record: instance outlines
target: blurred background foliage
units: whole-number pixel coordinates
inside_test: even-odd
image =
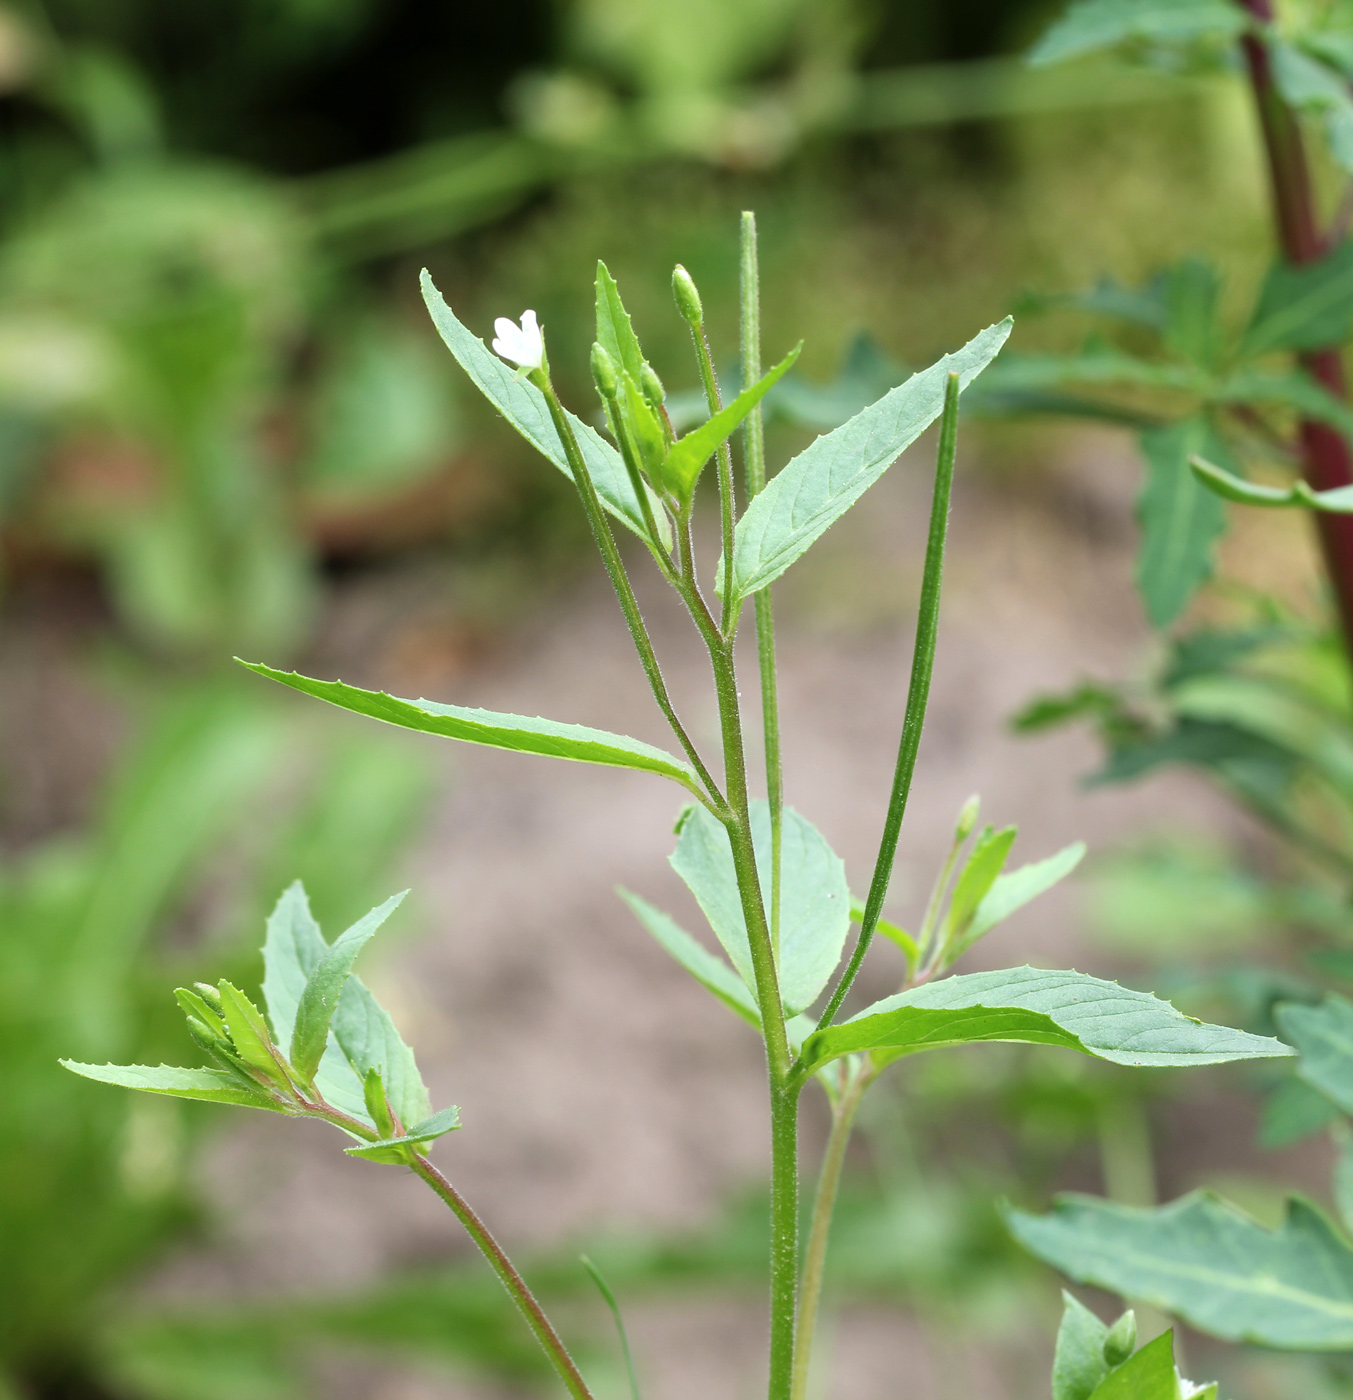
[[[960,336],[1016,306],[1057,312],[1021,321],[1020,348],[1069,355],[1093,334],[1097,309],[1068,295],[1110,273],[1126,288],[1205,250],[1226,316],[1251,300],[1270,256],[1261,167],[1244,90],[1217,70],[1133,66],[1108,58],[1032,71],[1019,58],[1060,6],[1040,0],[541,0],[494,6],[404,0],[8,0],[0,6],[0,627],[42,628],[74,592],[95,621],[79,633],[79,667],[117,719],[107,767],[66,810],[34,815],[19,784],[0,771],[0,1056],[9,1085],[0,1104],[0,1389],[38,1400],[268,1400],[305,1391],[309,1355],[339,1339],[430,1354],[526,1386],[539,1371],[490,1281],[457,1271],[394,1280],[369,1295],[203,1314],[140,1304],[130,1286],[176,1241],[210,1233],[189,1167],[212,1114],[131,1104],[54,1070],[55,1054],[170,1059],[162,986],[237,947],[283,884],[302,874],[330,927],[383,896],[426,796],[427,778],[401,745],[345,744],[221,673],[235,650],[284,662],[319,646],[336,587],[353,572],[425,567],[470,629],[492,634],[570,573],[583,533],[557,483],[457,384],[412,292],[423,263],[475,328],[525,303],[540,311],[564,394],[585,403],[592,260],[607,258],[673,396],[694,387],[665,290],[672,262],[685,261],[703,287],[717,349],[733,346],[736,211],[759,210],[768,346],[806,337],[802,366],[769,403],[772,433],[795,439],[837,423]],[[1270,813],[1335,812],[1340,865],[1266,850],[1261,874],[1228,849],[1169,841],[1103,860],[1091,904],[1114,946],[1139,965],[1169,963],[1191,1008],[1219,1000],[1258,1029],[1278,995],[1313,996],[1344,965],[1302,958],[1347,943],[1346,884],[1353,832],[1347,771],[1310,750],[1310,714],[1346,748],[1348,699],[1326,681],[1328,641],[1304,620],[1271,637],[1269,607],[1249,644],[1175,655],[1158,684],[1094,685],[1025,717],[1027,727],[1077,715],[1098,722],[1122,776],[1168,761],[1206,762],[1234,787],[1259,771],[1216,748],[1183,752],[1173,736],[1202,720],[1176,694],[1184,680],[1249,666],[1253,690],[1296,687],[1307,710],[1263,749]],[[871,1147],[840,1224],[837,1296],[899,1298],[957,1328],[1055,1319],[990,1204],[1004,1190],[1032,1198],[1071,1179],[1143,1205],[1155,1197],[1149,1104],[1113,1074],[1030,1052],[913,1068],[907,1122],[897,1102],[866,1125]],[[617,1288],[737,1287],[762,1267],[755,1200],[699,1238],[587,1242]],[[1012,424],[994,398],[973,434],[986,469],[1029,478],[1067,429]],[[1270,1097],[1269,1137],[1286,1142],[1320,1117],[1291,1087]],[[544,1293],[580,1293],[572,1253],[534,1261]],[[38,1017],[33,986],[67,987],[60,1011]],[[1139,426],[1141,402],[1113,400],[1099,419]],[[1233,623],[1239,605],[1208,595],[1203,613]],[[908,1129],[934,1131],[933,1156],[916,1159]],[[1254,963],[1236,969],[1237,931],[1252,939]],[[1125,344],[1147,354],[1152,331],[1127,327]],[[1168,1109],[1178,1081],[1164,1076],[1152,1091]]]

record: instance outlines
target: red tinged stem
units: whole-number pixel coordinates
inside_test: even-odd
[[[1327,240],[1318,225],[1308,162],[1297,118],[1276,89],[1269,52],[1258,34],[1246,34],[1241,41],[1253,88],[1268,162],[1278,236],[1284,258],[1295,267],[1316,262],[1328,252]],[[1328,576],[1337,601],[1347,651],[1353,658],[1353,517],[1316,511],[1316,524]],[[1327,425],[1304,419],[1299,434],[1303,474],[1313,489],[1324,490],[1353,484],[1353,453],[1343,435]],[[1346,401],[1347,387],[1340,348],[1332,347],[1304,352],[1299,358],[1304,369],[1328,391]],[[1237,0],[1259,23],[1270,24],[1274,18],[1271,0]]]

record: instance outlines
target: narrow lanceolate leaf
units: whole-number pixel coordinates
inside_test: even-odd
[[[619,888],[620,896],[661,946],[698,982],[738,1015],[759,1029],[761,1024],[759,1010],[746,984],[730,966],[712,953],[667,915],[633,893]]]
[[[358,954],[404,899],[406,891],[391,898],[363,917],[328,947],[309,977],[298,1003],[290,1050],[291,1065],[306,1080],[311,1079],[319,1066],[342,995]]]
[[[429,1111],[428,1095],[411,1050],[401,1038],[389,1016],[355,974],[344,985],[328,1044],[315,1077],[316,1087],[327,1102],[361,1120],[374,1121],[367,1106],[364,1081],[371,1070],[377,1070],[391,1107],[406,1125],[426,1117]],[[263,988],[275,1040],[283,1046],[291,1044],[298,1008],[305,986],[329,947],[310,910],[303,886],[298,881],[284,892],[268,921],[264,953],[265,974]]]
[[[952,938],[967,932],[979,906],[994,886],[1016,837],[1017,829],[1013,825],[998,832],[989,827],[978,837],[956,881],[942,937],[947,945]]]
[[[1052,1376],[1052,1400],[1088,1400],[1110,1369],[1104,1357],[1104,1343],[1109,1331],[1101,1320],[1069,1293],[1063,1291],[1064,1311],[1057,1337]]]
[[[1188,463],[1197,454],[1231,469],[1230,451],[1201,415],[1141,434],[1141,446],[1147,461],[1147,481],[1137,506],[1143,536],[1136,573],[1148,618],[1156,628],[1165,628],[1179,616],[1200,584],[1211,575],[1213,546],[1225,527],[1225,512],[1218,498],[1198,482]]]
[[[1024,967],[956,976],[922,985],[877,1003],[855,1017],[808,1037],[803,1062],[810,1069],[849,1052],[871,1050],[880,1063],[923,1050],[980,1041],[1010,1041],[1059,1045],[1117,1063],[1149,1068],[1220,1063],[1232,1060],[1292,1055],[1293,1051],[1278,1040],[1194,1020],[1154,996],[1073,971],[1047,971]]]
[[[1215,37],[1221,39],[1236,37],[1247,23],[1242,10],[1225,0],[1080,0],[1048,29],[1027,60],[1038,67],[1135,41],[1165,44]]]
[[[782,1000],[790,1016],[812,1005],[838,965],[850,922],[850,898],[843,865],[817,830],[793,809],[786,808],[783,815],[779,981]],[[677,848],[670,861],[696,897],[713,930],[749,989],[756,988],[747,931],[726,830],[705,808],[691,806],[683,816]],[[753,838],[763,892],[770,890],[771,835],[769,809],[765,802],[752,803]]]
[[[281,1082],[285,1082],[285,1076],[270,1047],[268,1031],[260,1012],[242,992],[227,981],[221,981],[219,988],[223,1010],[224,1022],[236,1052],[245,1063]]]
[[[1353,1114],[1353,1002],[1337,994],[1330,994],[1320,1006],[1285,1004],[1276,1012],[1279,1028],[1295,1047],[1300,1056],[1298,1072],[1302,1080],[1323,1094],[1347,1113]]]
[[[1211,395],[1215,402],[1245,405],[1273,405],[1289,409],[1304,418],[1325,424],[1348,436],[1353,435],[1353,409],[1300,369],[1278,372],[1250,367],[1240,369],[1217,385]]]
[[[977,334],[966,346],[916,374],[836,430],[822,436],[785,466],[750,504],[736,528],[731,588],[735,602],[761,590],[786,570],[863,494],[942,412],[949,374],[958,373],[963,388],[995,357],[1010,334],[1013,322],[1008,319]],[[720,566],[720,592],[724,589],[725,560]]]
[[[1296,267],[1280,262],[1272,268],[1264,284],[1241,349],[1254,356],[1276,350],[1316,349],[1344,343],[1353,335],[1353,242],[1345,241],[1319,262]]]
[[[699,795],[698,780],[690,766],[662,749],[629,737],[562,722],[449,705],[422,699],[413,701],[349,686],[340,681],[325,681],[276,670],[263,664],[241,662],[247,669],[345,709],[412,730],[508,750],[652,772],[672,779]]]
[[[1086,849],[1085,844],[1077,841],[1044,860],[1031,863],[1000,875],[980,902],[966,936],[959,946],[970,946],[997,925],[1068,876],[1082,860]]]
[[[350,1155],[388,1164],[399,1164],[409,1161],[411,1152],[440,1137],[461,1127],[458,1107],[453,1106],[430,1116],[412,1127],[404,1134],[344,1149]]]
[[[617,367],[626,372],[635,384],[639,383],[644,357],[629,316],[622,302],[617,284],[602,261],[598,260],[596,275],[596,340],[606,350]]]
[[[1197,1192],[1159,1209],[1136,1209],[1082,1196],[1063,1196],[1046,1217],[1007,1209],[1007,1222],[1016,1239],[1034,1255],[1076,1280],[1145,1302],[1175,1315],[1201,1331],[1226,1340],[1287,1349],[1320,1351],[1353,1349],[1353,1253],[1313,1205],[1291,1198],[1283,1225],[1276,1232],[1264,1228],[1211,1193]]]
[[[109,1084],[182,1098],[284,1111],[281,1106],[261,1091],[255,1093],[242,1086],[240,1081],[222,1071],[164,1066],[140,1066],[92,1065],[61,1059],[62,1066],[84,1077]]]
[[[542,392],[493,353],[459,321],[438,292],[425,269],[421,281],[424,299],[440,336],[475,385],[519,433],[571,480],[571,470]],[[642,538],[647,534],[639,502],[619,453],[588,425],[569,413],[570,420],[596,491],[605,509]],[[652,497],[654,514],[666,533],[665,517],[656,498]]]
[[[689,498],[704,467],[719,447],[735,430],[765,395],[792,366],[798,357],[802,346],[802,341],[785,358],[753,385],[738,395],[731,403],[686,435],[671,447],[662,463],[661,472],[663,482],[683,500]]]

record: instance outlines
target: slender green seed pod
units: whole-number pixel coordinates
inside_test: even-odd
[[[677,306],[681,314],[693,330],[699,330],[703,322],[703,310],[701,300],[693,279],[683,266],[678,263],[673,272],[673,291]]]
[[[608,402],[617,396],[619,383],[617,370],[613,360],[604,347],[598,342],[593,345],[591,353],[591,373],[598,392],[604,400]]]
[[[644,398],[655,410],[660,409],[665,401],[665,389],[656,373],[646,361],[642,366],[640,376],[640,388]]]
[[[1134,1311],[1127,1310],[1110,1328],[1103,1344],[1103,1353],[1106,1363],[1111,1367],[1120,1366],[1132,1355],[1136,1347],[1137,1335],[1137,1322]]]

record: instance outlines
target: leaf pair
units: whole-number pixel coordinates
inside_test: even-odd
[[[1128,1310],[1109,1328],[1067,1292],[1063,1292],[1064,1312],[1058,1335],[1052,1377],[1052,1400],[1216,1400],[1217,1385],[1196,1386],[1180,1378],[1174,1362],[1172,1333],[1167,1332],[1135,1351],[1137,1328],[1134,1314]]]

